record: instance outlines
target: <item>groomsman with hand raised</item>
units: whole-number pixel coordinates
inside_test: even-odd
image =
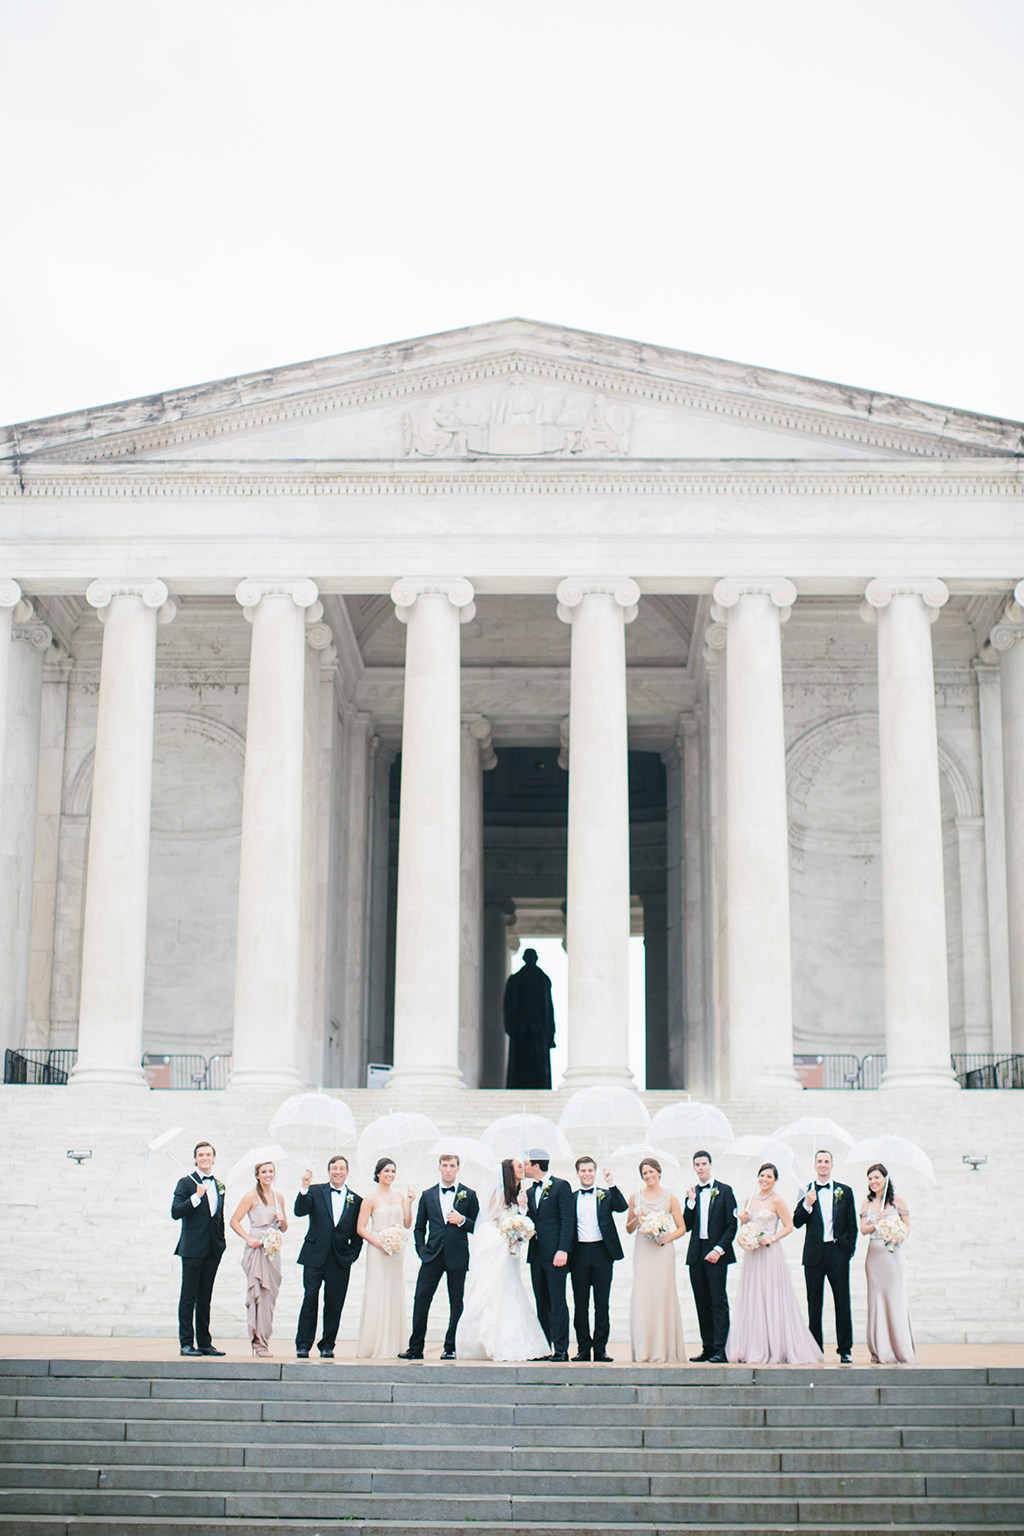
[[[459,1181],[460,1158],[454,1154],[443,1154],[439,1160],[439,1182],[421,1194],[414,1230],[414,1241],[421,1264],[414,1297],[412,1327],[407,1349],[399,1354],[398,1359],[422,1360],[430,1306],[442,1277],[446,1275],[449,1303],[449,1318],[441,1360],[455,1360],[456,1329],[463,1310],[463,1297],[469,1262],[469,1242],[479,1211],[477,1194]]]
[[[711,1157],[707,1151],[699,1150],[692,1156],[696,1182],[688,1191],[683,1213],[684,1224],[690,1235],[686,1261],[697,1311],[702,1343],[701,1354],[692,1358],[694,1363],[726,1363],[725,1349],[729,1328],[729,1310],[726,1286],[728,1266],[736,1260],[732,1245],[737,1229],[736,1200],[732,1188],[713,1179]]]
[[[853,1334],[850,1295],[849,1270],[859,1231],[852,1187],[837,1182],[832,1178],[833,1158],[828,1150],[819,1150],[815,1158],[816,1179],[796,1206],[793,1215],[794,1227],[805,1227],[803,1258],[808,1306],[808,1326],[818,1345],[822,1347],[822,1320],[825,1280],[832,1289],[836,1321],[837,1349],[841,1363],[852,1363]]]
[[[179,1180],[172,1199],[171,1217],[182,1222],[182,1230],[175,1252],[182,1259],[182,1282],[179,1303],[180,1355],[224,1356],[225,1352],[214,1348],[210,1332],[210,1312],[213,1287],[218,1267],[226,1247],[224,1223],[224,1186],[217,1183],[212,1173],[216,1152],[211,1143],[202,1140],[194,1149],[195,1171]]]
[[[363,1240],[358,1234],[357,1227],[362,1197],[347,1188],[348,1160],[338,1153],[328,1161],[328,1183],[310,1186],[314,1172],[306,1168],[294,1206],[295,1217],[310,1217],[306,1238],[296,1261],[303,1267],[304,1297],[298,1320],[296,1339],[296,1358],[307,1360],[315,1338],[321,1286],[324,1292],[322,1328],[319,1350],[320,1360],[332,1360],[341,1313],[347,1293],[351,1269],[362,1248]]]
[[[574,1303],[573,1323],[577,1344],[576,1362],[611,1362],[607,1347],[610,1330],[609,1302],[614,1263],[624,1256],[612,1213],[627,1211],[629,1203],[613,1183],[610,1170],[603,1171],[607,1189],[596,1188],[596,1165],[593,1158],[580,1156],[575,1165],[581,1188],[575,1193],[576,1233],[569,1264]],[[590,1329],[590,1293],[594,1297],[594,1328]]]

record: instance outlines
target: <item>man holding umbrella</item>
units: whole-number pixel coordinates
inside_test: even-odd
[[[822,1347],[822,1320],[825,1280],[832,1289],[836,1322],[837,1350],[842,1364],[852,1362],[853,1335],[850,1296],[849,1268],[856,1247],[858,1228],[856,1208],[852,1188],[833,1180],[833,1156],[828,1150],[818,1150],[815,1159],[816,1178],[793,1211],[794,1226],[806,1228],[802,1259],[808,1303],[808,1326],[818,1345]]]
[[[693,1359],[695,1363],[726,1363],[725,1349],[729,1328],[729,1309],[726,1291],[727,1267],[735,1261],[732,1243],[737,1230],[736,1198],[731,1187],[712,1178],[712,1163],[709,1151],[699,1150],[692,1156],[696,1182],[688,1191],[683,1214],[685,1227],[690,1233],[686,1261],[697,1311],[702,1343],[701,1353]]]
[[[182,1222],[181,1236],[175,1251],[182,1261],[182,1283],[179,1304],[180,1355],[223,1356],[225,1352],[213,1347],[210,1329],[211,1297],[218,1267],[226,1247],[224,1219],[224,1186],[214,1179],[213,1170],[216,1153],[211,1143],[202,1140],[194,1148],[195,1171],[179,1180],[172,1199],[171,1217]]]

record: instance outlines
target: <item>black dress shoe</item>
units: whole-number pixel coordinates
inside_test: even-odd
[[[591,1357],[589,1354],[579,1353],[572,1357],[574,1363],[590,1363]]]
[[[554,1362],[565,1363],[569,1362],[569,1357],[567,1351],[565,1352],[553,1352],[550,1357],[550,1360]]]
[[[441,1361],[454,1361],[457,1357],[455,1351],[446,1350],[441,1353],[440,1358]]]
[[[404,1360],[421,1361],[424,1359],[422,1352],[416,1352],[409,1349],[398,1354],[397,1358]]]
[[[309,1351],[297,1349],[296,1352],[296,1359],[309,1359]]]
[[[606,1354],[596,1354],[592,1357],[595,1363],[615,1363],[613,1358]]]
[[[219,1350],[211,1345],[205,1348],[201,1348],[197,1351],[202,1355],[216,1357],[224,1357],[226,1352]]]
[[[722,1353],[717,1353],[706,1357],[706,1363],[712,1363],[721,1364],[728,1363],[726,1355]]]
[[[705,1363],[711,1359],[711,1353],[707,1351],[703,1351],[698,1356],[690,1357],[690,1363]]]
[[[334,1361],[334,1350],[320,1350],[319,1357],[322,1360]]]
[[[852,1355],[850,1352],[840,1353],[840,1363],[847,1364],[852,1364]]]
[[[192,1345],[180,1347],[180,1355],[184,1357],[192,1357],[199,1356],[202,1352]]]

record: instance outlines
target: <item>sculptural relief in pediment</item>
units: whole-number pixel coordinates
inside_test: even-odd
[[[515,374],[501,391],[485,401],[476,396],[437,396],[402,413],[403,453],[408,457],[435,458],[486,455],[507,457],[572,456],[621,456],[629,452],[632,415],[630,408],[598,394],[585,399],[570,393],[531,388],[521,375]]]

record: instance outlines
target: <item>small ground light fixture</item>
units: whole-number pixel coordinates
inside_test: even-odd
[[[964,1164],[968,1164],[975,1173],[978,1169],[979,1165],[987,1164],[987,1155],[963,1155],[962,1160]]]
[[[66,1157],[70,1160],[75,1160],[79,1167],[83,1161],[88,1160],[92,1158],[92,1150],[67,1150]]]

